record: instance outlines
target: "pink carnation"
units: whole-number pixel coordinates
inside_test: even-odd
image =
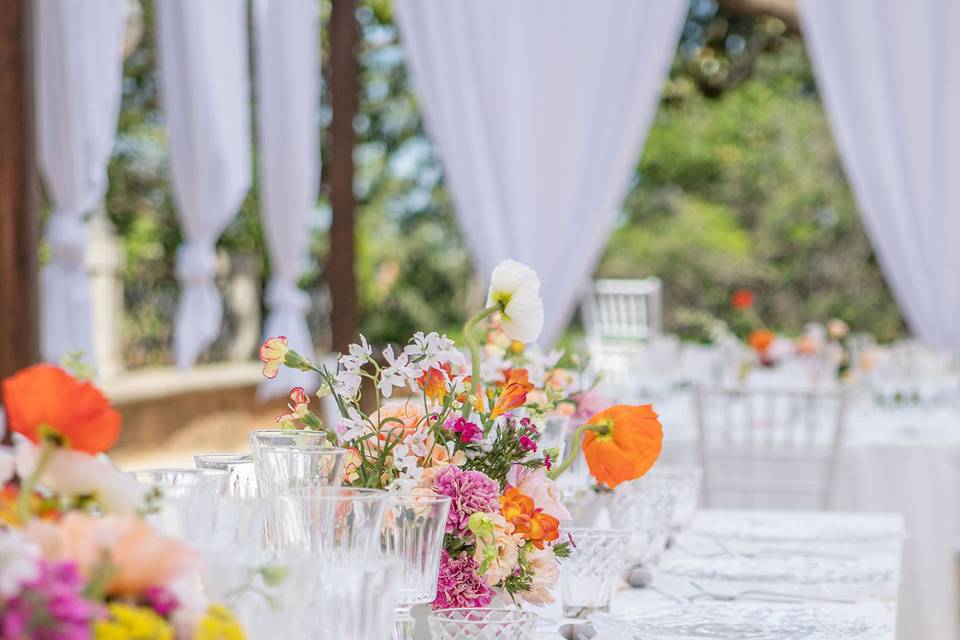
[[[448,430],[459,435],[461,442],[466,443],[477,442],[482,440],[483,434],[480,428],[475,423],[468,421],[462,417],[448,419],[444,426]]]
[[[468,532],[468,520],[471,515],[478,512],[499,512],[499,485],[481,471],[464,471],[453,465],[446,467],[434,477],[432,489],[437,493],[451,498],[451,504],[445,531],[463,536]]]
[[[478,575],[479,566],[474,558],[466,554],[452,559],[444,549],[442,554],[437,586],[437,596],[432,605],[434,609],[453,608],[476,608],[488,606],[493,598],[494,593],[483,578]]]

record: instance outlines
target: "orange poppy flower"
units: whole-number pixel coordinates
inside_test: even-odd
[[[759,354],[763,355],[770,346],[775,338],[775,334],[771,331],[767,329],[755,329],[747,336],[747,344]]]
[[[108,450],[116,441],[120,432],[121,417],[98,388],[89,382],[76,379],[60,367],[40,363],[25,369],[2,381],[3,398],[10,428],[38,444],[42,441],[57,440],[61,446],[93,454]]]
[[[582,445],[584,456],[592,475],[596,480],[613,488],[621,483],[641,477],[653,466],[660,454],[662,443],[662,427],[651,405],[636,406],[619,405],[603,410],[588,421]]]
[[[553,541],[559,538],[559,520],[553,516],[544,513],[542,509],[536,508],[533,499],[522,493],[517,487],[511,487],[500,497],[501,507],[501,515],[510,523],[514,525],[514,533],[520,534],[538,549],[543,549],[545,543]]]
[[[494,418],[514,408],[521,406],[526,402],[527,394],[534,389],[534,385],[528,381],[528,373],[526,369],[516,368],[510,370],[506,375],[507,379],[504,387],[495,403],[490,418]]]

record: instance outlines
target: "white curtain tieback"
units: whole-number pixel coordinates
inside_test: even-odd
[[[215,248],[212,244],[195,242],[186,242],[178,249],[175,274],[178,280],[187,285],[193,284],[197,285],[206,284],[216,275],[217,259]]]
[[[87,234],[86,222],[81,217],[66,211],[58,210],[53,213],[48,221],[46,229],[46,239],[49,244],[54,261],[66,265],[78,267],[82,266],[85,253]]]
[[[281,309],[305,313],[310,309],[311,297],[290,280],[275,276],[270,279],[266,289],[265,298],[268,306],[272,309]]]

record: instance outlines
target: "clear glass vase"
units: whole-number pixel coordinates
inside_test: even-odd
[[[395,640],[412,640],[415,626],[411,611],[415,605],[431,603],[436,597],[439,567],[450,501],[449,497],[430,495],[425,496],[409,493],[392,493],[382,532],[382,545],[384,553],[398,558],[402,566],[402,577],[398,594],[395,618]]]

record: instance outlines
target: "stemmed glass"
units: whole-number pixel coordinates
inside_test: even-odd
[[[412,640],[415,623],[410,611],[414,605],[432,602],[436,597],[439,568],[447,519],[451,502],[449,497],[408,493],[395,493],[391,495],[382,533],[382,546],[385,553],[399,558],[402,566],[402,577],[397,602],[395,620],[395,640]]]

